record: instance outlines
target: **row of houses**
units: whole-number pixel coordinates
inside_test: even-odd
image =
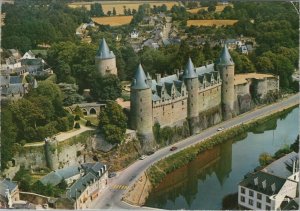
[[[299,193],[298,189],[299,183],[299,158],[297,153],[292,152],[273,162],[261,170],[250,174],[245,176],[247,177],[244,180],[240,182],[238,189],[238,204],[241,209],[260,210],[299,210]]]

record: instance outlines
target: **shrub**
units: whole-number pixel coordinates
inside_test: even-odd
[[[76,115],[74,119],[75,121],[79,121],[80,120],[80,116],[78,115]]]
[[[92,124],[90,120],[87,120],[86,125],[87,126],[92,126]]]
[[[77,122],[76,121],[74,128],[79,129],[80,128],[80,124]]]

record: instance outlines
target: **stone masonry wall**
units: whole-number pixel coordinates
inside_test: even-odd
[[[217,105],[221,104],[221,85],[219,84],[214,86],[213,86],[206,88],[208,89],[200,90],[198,93],[198,103],[199,113],[206,111],[216,106]]]

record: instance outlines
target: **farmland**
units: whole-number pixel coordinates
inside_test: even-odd
[[[196,8],[187,10],[189,12],[193,14],[195,14],[200,10],[202,9],[207,11],[208,9],[208,7],[198,7],[200,8]],[[217,5],[216,8],[216,12],[222,12],[226,6],[234,6],[231,4],[227,5]]]
[[[188,20],[187,22],[187,26],[193,26],[191,25],[198,26],[214,26],[214,25],[218,27],[223,26],[231,25],[235,24],[238,20],[217,20],[213,19],[211,20]]]
[[[133,17],[134,16],[112,16],[110,17],[100,17],[92,18],[92,19],[95,23],[103,25],[118,26],[128,24],[130,23]]]
[[[150,4],[151,7],[155,6],[153,5],[160,6],[164,4],[165,4],[169,10],[173,5],[178,5],[178,2],[172,1],[125,1],[95,1],[91,2],[77,2],[69,4],[68,6],[72,8],[84,7],[88,10],[90,10],[91,6],[91,4],[96,3],[96,2],[101,3],[103,10],[105,14],[109,11],[113,11],[113,8],[115,8],[117,15],[123,15],[124,13],[124,8],[134,10],[132,9],[138,10],[139,5],[141,5],[145,3]]]

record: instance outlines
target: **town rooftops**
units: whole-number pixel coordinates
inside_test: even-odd
[[[234,85],[245,84],[248,82],[248,79],[253,79],[262,80],[266,78],[275,78],[277,77],[271,74],[252,73],[246,73],[244,74],[236,74],[234,77]]]
[[[279,176],[272,175],[268,173],[260,171],[253,173],[248,177],[238,184],[241,186],[260,192],[269,196],[273,195],[278,193],[284,184],[286,180],[286,179],[278,177]]]
[[[8,189],[10,193],[14,191],[17,187],[17,184],[8,179],[2,179],[4,180],[0,181],[0,195],[5,196],[6,196],[6,192]]]
[[[109,50],[109,48],[105,40],[105,38],[103,38],[99,46],[99,48],[96,54],[96,56],[102,58],[100,59],[104,59],[115,58],[115,56],[113,52]]]
[[[234,63],[231,57],[226,44],[225,44],[223,49],[222,50],[221,54],[217,62],[218,65],[234,65]]]
[[[132,84],[131,88],[136,89],[147,89],[150,87],[147,84],[147,79],[144,71],[141,64],[140,63],[135,73],[134,79]]]
[[[262,171],[278,176],[278,177],[287,178],[293,174],[293,163],[297,162],[299,161],[298,154],[294,152],[292,152],[288,154],[273,162],[264,168]],[[295,164],[295,166],[298,166],[298,164]]]
[[[76,166],[71,166],[60,169],[53,171],[45,176],[40,180],[44,185],[49,184],[53,185],[54,186],[58,185],[63,179],[67,179],[79,174],[80,174],[80,169],[81,169],[79,165],[74,165]]]

